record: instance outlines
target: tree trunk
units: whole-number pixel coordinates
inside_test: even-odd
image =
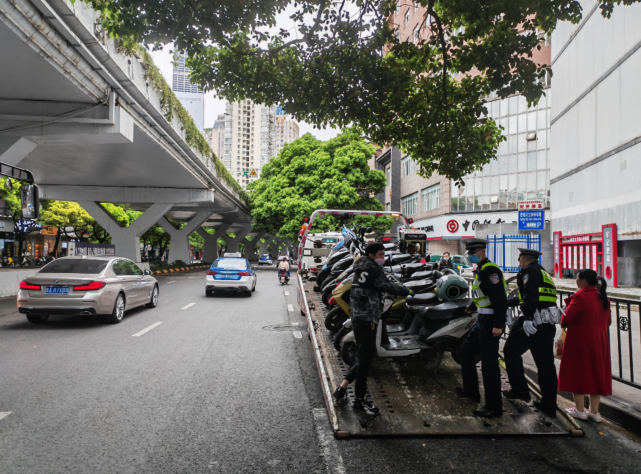
[[[61,235],[61,229],[59,226],[58,229],[54,246],[53,251],[54,252],[51,252],[55,258],[58,258],[58,251]]]

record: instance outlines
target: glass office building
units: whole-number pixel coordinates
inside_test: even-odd
[[[451,188],[451,213],[457,213],[517,209],[517,202],[523,200],[542,199],[545,203],[545,207],[549,209],[550,112],[551,98],[551,88],[547,87],[537,106],[528,108],[526,99],[522,96],[514,96],[503,99],[495,99],[487,102],[488,115],[504,128],[505,141],[501,142],[496,159],[478,171],[464,178],[465,186],[457,187],[453,182]]]

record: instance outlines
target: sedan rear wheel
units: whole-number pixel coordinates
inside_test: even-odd
[[[28,321],[33,324],[44,324],[48,321],[49,315],[41,315],[27,314],[26,316]]]
[[[125,305],[125,299],[123,294],[119,293],[116,300],[112,314],[107,317],[107,323],[114,324],[120,323],[124,317]]]
[[[148,308],[154,308],[157,306],[158,302],[159,290],[157,285],[155,285],[151,296],[150,302],[146,304],[147,309]]]

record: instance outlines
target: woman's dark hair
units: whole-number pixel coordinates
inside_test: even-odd
[[[443,253],[443,255],[444,257],[447,253],[448,256],[450,256],[450,252],[446,251]]]
[[[599,290],[604,310],[609,309],[610,305],[607,295],[606,291],[607,287],[607,283],[602,277],[598,276],[597,272],[591,269],[583,269],[578,272],[578,277],[584,280],[591,286],[597,286]]]

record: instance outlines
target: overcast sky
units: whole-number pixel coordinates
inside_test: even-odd
[[[224,113],[225,100],[217,98],[213,91],[205,94],[205,128],[212,127],[217,115]],[[158,66],[169,85],[172,85],[172,56],[169,51],[172,50],[172,45],[167,45],[163,51],[150,52],[156,65]],[[309,132],[320,140],[327,140],[338,135],[339,131],[331,128],[323,130],[316,129],[310,124],[302,122],[299,123],[301,135]]]

